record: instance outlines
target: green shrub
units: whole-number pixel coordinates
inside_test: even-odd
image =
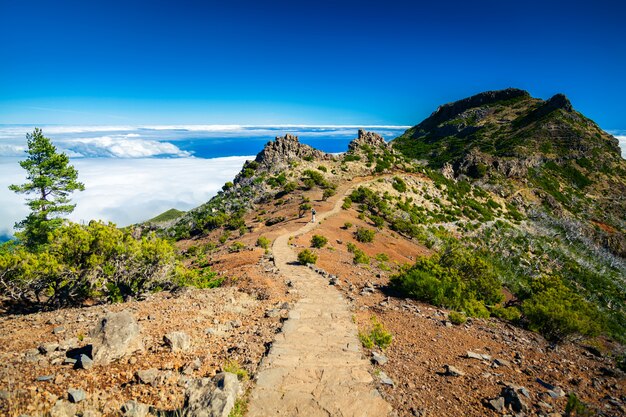
[[[356,264],[369,264],[370,262],[370,258],[361,250],[357,248],[356,247],[353,251],[354,254],[353,261]]]
[[[228,181],[223,185],[222,190],[226,191],[234,187],[234,184],[232,182]]]
[[[352,199],[351,201],[350,197],[345,197],[342,205],[342,209],[346,210],[350,208],[351,208],[352,204]]]
[[[177,285],[185,287],[193,287],[203,289],[215,288],[221,286],[225,278],[223,277],[217,277],[217,274],[209,268],[207,266],[206,268],[190,270],[188,269],[181,269],[178,274],[178,278],[176,282]]]
[[[396,176],[393,179],[392,185],[394,189],[395,189],[399,192],[402,193],[406,192],[407,188],[406,184],[402,179],[402,178]]]
[[[317,258],[318,258],[316,254],[308,249],[303,249],[298,255],[298,261],[303,265],[311,264],[315,264],[317,262]]]
[[[391,285],[410,297],[436,305],[464,312],[469,316],[482,317],[488,317],[489,313],[485,305],[491,305],[499,303],[502,299],[501,286],[491,265],[485,260],[466,250],[454,245],[450,245],[440,254],[434,255],[430,258],[419,258],[413,266],[397,275],[391,277]]]
[[[267,237],[261,236],[257,239],[256,245],[264,249],[269,249],[271,242]]]
[[[549,340],[557,343],[576,335],[593,336],[598,335],[602,327],[601,320],[597,311],[592,305],[564,285],[561,279],[555,276],[544,276],[534,280],[531,286],[532,290],[532,295],[522,303],[523,312],[529,322],[529,328],[542,334]]]
[[[358,228],[356,232],[355,231],[355,236],[356,240],[362,243],[368,243],[373,242],[375,234],[375,231],[373,230],[362,228]]]
[[[240,381],[245,381],[249,380],[249,374],[236,360],[232,360],[225,363],[222,370],[226,372],[232,373],[236,375]]]
[[[519,309],[515,307],[506,307],[494,306],[490,311],[492,315],[506,321],[513,322],[518,322],[521,318],[521,313]]]
[[[283,192],[288,194],[296,190],[297,188],[297,183],[293,181],[286,183],[283,188]]]
[[[389,257],[387,254],[383,253],[379,253],[375,255],[376,260],[380,262],[385,262],[389,261]]]
[[[331,187],[332,188],[325,188],[323,192],[322,199],[323,200],[325,201],[330,197],[336,194],[336,189]]]
[[[232,252],[239,252],[247,247],[246,246],[244,243],[237,241],[230,246],[229,251]]]
[[[371,349],[376,346],[383,350],[387,349],[391,345],[393,338],[392,334],[386,330],[382,323],[380,323],[376,317],[372,315],[370,329],[366,332],[359,332],[358,336],[361,342],[366,349]]]
[[[451,311],[448,316],[449,321],[453,324],[456,325],[460,325],[465,323],[467,319],[465,314],[461,312]]]
[[[8,242],[0,246],[0,274],[4,295],[19,300],[24,304],[32,303],[47,308],[55,308],[77,304],[88,298],[119,302],[128,297],[174,285],[186,269],[179,264],[174,248],[171,244],[152,233],[140,239],[135,239],[129,231],[116,228],[114,224],[92,221],[85,225],[70,223],[61,226],[50,233],[48,243],[39,247],[37,252],[32,252],[17,242]]]
[[[348,242],[346,246],[347,246],[347,248],[348,252],[353,253],[357,250],[357,249],[356,245],[350,242]]]
[[[343,228],[347,230],[348,229],[349,229],[354,225],[350,222],[345,222]]]
[[[328,240],[326,237],[319,235],[313,235],[311,239],[311,246],[315,248],[321,248],[325,246],[328,242]]]
[[[324,178],[323,174],[320,173],[316,171],[310,170],[306,170],[303,172],[303,176],[304,174],[303,180],[309,179],[313,181],[315,185],[319,186],[323,186],[327,184]]]
[[[317,169],[323,172],[327,172],[329,170],[324,166],[321,165],[317,167]]]
[[[299,207],[299,216],[300,218],[304,216],[308,211],[312,209],[312,205],[310,203],[306,202],[302,203],[301,203]]]
[[[597,414],[587,406],[584,402],[580,401],[574,392],[568,395],[568,400],[566,405],[565,412],[566,416],[587,417],[595,416]]]

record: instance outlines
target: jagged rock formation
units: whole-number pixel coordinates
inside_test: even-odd
[[[348,152],[356,152],[363,149],[364,146],[369,147],[374,149],[383,148],[388,148],[389,146],[383,137],[373,132],[369,132],[359,129],[358,133],[358,137],[350,142],[348,146]]]
[[[298,161],[302,159],[309,158],[324,160],[332,160],[333,156],[313,148],[311,146],[300,143],[298,137],[287,133],[285,136],[277,136],[274,141],[267,142],[263,150],[257,156],[254,161],[271,172],[277,172],[288,167],[290,161]]]

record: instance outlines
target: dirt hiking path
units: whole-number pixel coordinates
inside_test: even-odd
[[[267,357],[263,360],[256,378],[256,385],[251,394],[247,417],[292,416],[340,416],[344,417],[387,416],[392,409],[375,389],[368,362],[362,358],[356,327],[352,320],[352,315],[345,300],[340,293],[319,275],[305,267],[298,265],[296,253],[289,246],[289,236],[304,234],[318,225],[310,222],[295,232],[281,234],[272,245],[276,266],[284,276],[290,279],[301,297],[290,312],[288,320],[284,323],[282,332],[278,334]],[[341,196],[330,211],[317,215],[320,221],[339,212],[343,201]],[[348,189],[342,190],[344,196],[359,184],[354,184]]]

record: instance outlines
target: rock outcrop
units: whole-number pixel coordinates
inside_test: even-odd
[[[290,161],[299,161],[306,158],[311,158],[320,160],[327,159],[333,159],[333,156],[313,148],[310,146],[300,143],[298,137],[287,133],[285,136],[279,136],[273,141],[267,143],[264,148],[257,156],[254,161],[271,172],[279,171],[288,167]]]
[[[360,150],[365,146],[367,146],[373,149],[384,148],[390,147],[389,146],[382,136],[378,135],[377,133],[364,131],[361,128],[358,132],[358,137],[350,142],[348,146],[348,153],[356,152]]]

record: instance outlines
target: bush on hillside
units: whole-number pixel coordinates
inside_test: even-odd
[[[317,255],[312,251],[308,249],[303,249],[298,255],[298,261],[303,265],[311,264],[315,264],[317,261]]]
[[[92,221],[87,225],[69,223],[55,230],[50,236],[50,242],[35,253],[20,245],[12,242],[0,246],[0,280],[6,295],[28,304],[41,304],[49,309],[77,304],[88,298],[120,301],[129,296],[135,296],[144,292],[179,284],[186,279],[199,282],[213,279],[206,276],[192,277],[177,261],[177,256],[172,245],[152,234],[140,239],[133,238],[129,232],[116,228],[114,224]]]
[[[362,228],[358,228],[356,232],[355,231],[355,236],[356,240],[362,243],[368,243],[373,242],[375,234],[375,231],[373,230]]]
[[[261,236],[257,239],[256,245],[266,250],[270,248],[271,242],[267,237]]]
[[[466,250],[457,246],[449,246],[441,255],[437,254],[430,258],[420,257],[413,266],[399,274],[391,277],[391,284],[397,289],[410,297],[436,305],[464,312],[469,316],[488,317],[490,313],[485,306],[499,303],[502,299],[501,286],[493,269],[486,261]]]
[[[328,240],[326,237],[319,235],[313,235],[311,239],[311,246],[315,248],[321,248],[325,246],[328,242]]]
[[[522,303],[522,310],[529,323],[529,328],[542,334],[549,340],[555,342],[560,342],[577,335],[592,336],[598,335],[602,328],[602,322],[596,309],[589,303],[564,285],[561,279],[555,276],[544,276],[534,280],[531,285],[532,295]]]

